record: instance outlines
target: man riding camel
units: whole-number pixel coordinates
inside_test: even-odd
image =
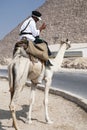
[[[37,22],[41,20],[41,18],[42,14],[40,12],[36,11],[32,11],[32,16],[26,20],[24,22],[21,27],[20,32],[20,39],[25,39],[25,37],[28,41],[32,41],[34,45],[35,44],[40,44],[45,43],[47,47],[48,52],[48,56],[52,55],[51,54],[50,50],[48,46],[48,44],[45,40],[41,39],[40,39],[39,35],[40,36],[41,31],[45,29],[46,28],[46,24],[44,23],[41,25],[39,29],[37,29],[36,24]],[[46,62],[48,66],[51,66],[52,65],[50,61],[49,60]]]

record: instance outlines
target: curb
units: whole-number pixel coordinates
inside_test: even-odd
[[[61,68],[57,71],[61,72],[65,72],[74,73],[87,74],[87,69],[80,69],[68,68]]]
[[[79,106],[84,110],[87,112],[87,99],[81,98],[81,97],[66,91],[59,89],[50,87],[52,88],[49,89],[49,93],[57,95],[62,97],[73,102]],[[45,88],[44,87],[38,86],[37,88],[40,90],[44,91]]]
[[[49,92],[49,93],[59,96],[63,97],[63,98],[75,103],[76,104],[83,109],[83,110],[87,112],[87,99],[85,99],[81,97],[66,91],[61,89],[55,88],[50,87]],[[38,89],[42,91],[44,91],[45,87],[41,86],[37,86],[37,90]],[[31,83],[30,82],[26,82],[26,84],[29,88]],[[3,77],[5,76],[1,77],[0,78],[8,80],[8,77]]]
[[[71,93],[64,90],[63,90],[56,88],[52,88],[52,86],[49,90],[49,93],[57,95],[62,97],[75,103],[79,106],[84,110],[87,112],[87,99],[85,99],[81,97]],[[86,73],[87,75],[87,70],[85,71],[86,70],[81,71],[83,70],[68,69],[61,69],[58,71],[63,72],[75,72],[84,73],[85,74]],[[45,87],[41,86],[36,87],[40,90],[43,90],[44,92]],[[0,78],[4,78],[4,79],[8,80],[8,76],[2,76],[4,75],[0,76]],[[28,82],[25,83],[27,84],[25,85],[30,86],[30,83]],[[6,66],[4,67],[3,68],[3,69],[7,69],[7,66]],[[0,68],[2,68],[1,66]]]

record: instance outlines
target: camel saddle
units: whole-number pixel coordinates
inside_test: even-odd
[[[47,61],[49,59],[47,47],[45,43],[34,44],[32,41],[29,41],[29,44],[27,50],[26,48],[26,52],[44,61]]]
[[[17,47],[24,47],[24,51],[25,50],[27,54],[31,54],[33,56],[42,60],[43,61],[47,61],[49,59],[47,47],[45,43],[40,43],[36,44],[31,41],[28,42],[28,40],[23,39],[25,40],[18,41],[15,46],[14,50],[18,50],[17,49]],[[15,52],[16,51],[14,51],[14,52]]]

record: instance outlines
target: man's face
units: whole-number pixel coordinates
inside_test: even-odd
[[[38,20],[40,19],[36,18],[36,22],[40,21]]]
[[[38,18],[33,16],[33,19],[35,20],[36,24],[39,20]]]

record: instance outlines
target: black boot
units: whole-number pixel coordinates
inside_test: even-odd
[[[50,61],[49,59],[47,62],[46,60],[46,66],[49,66],[47,67],[52,66],[54,65],[50,62]]]

